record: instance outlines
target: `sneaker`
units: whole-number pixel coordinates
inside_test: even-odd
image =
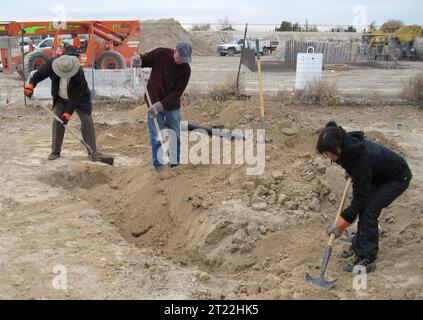
[[[154,167],[155,172],[160,173],[164,171],[165,170],[165,166],[157,166],[159,167]]]
[[[354,255],[354,251],[351,245],[348,249],[349,250],[344,250],[337,256],[340,258],[346,259],[352,257]]]
[[[373,261],[367,258],[363,258],[355,257],[357,258],[353,261],[345,265],[344,264],[343,270],[347,272],[353,272],[355,267],[360,266],[365,268],[367,273],[369,273],[376,270],[376,263],[374,259]]]
[[[48,160],[55,160],[59,158],[60,157],[60,153],[52,153],[48,156]]]

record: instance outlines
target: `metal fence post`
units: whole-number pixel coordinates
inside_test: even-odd
[[[240,97],[239,81],[240,75],[241,66],[244,54],[245,48],[246,36],[247,34],[248,22],[245,27],[243,42],[242,48],[241,51],[241,55],[238,68],[237,77],[237,99],[241,98]]]

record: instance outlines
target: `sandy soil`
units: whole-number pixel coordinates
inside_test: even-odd
[[[50,145],[51,121],[46,113],[35,107],[25,109],[19,105],[0,108],[0,167],[0,244],[0,298],[71,299],[171,298],[260,299],[423,299],[423,263],[422,238],[423,225],[422,192],[423,168],[422,126],[423,113],[411,106],[369,107],[336,107],[290,106],[278,101],[267,101],[268,134],[275,142],[266,146],[266,172],[258,177],[247,176],[244,165],[191,165],[179,167],[164,176],[157,176],[151,168],[144,107],[137,104],[120,104],[96,103],[93,115],[96,125],[98,143],[101,150],[116,157],[115,167],[89,162],[83,148],[70,135],[66,136],[62,158],[53,162],[46,161]],[[380,256],[376,272],[368,276],[367,290],[355,291],[352,286],[353,276],[342,271],[344,261],[334,256],[348,245],[340,240],[336,243],[327,278],[338,278],[337,286],[327,292],[303,281],[304,273],[318,274],[326,239],[324,227],[334,219],[344,181],[342,171],[314,153],[314,146],[318,129],[332,118],[349,130],[363,129],[369,137],[386,144],[405,155],[415,176],[408,191],[383,212],[380,221],[382,231]],[[240,101],[214,102],[199,100],[183,107],[184,118],[194,123],[232,128],[259,128],[257,101]],[[67,290],[58,290],[53,287],[57,265],[65,267],[67,272]],[[76,117],[72,124],[76,128],[79,122]]]

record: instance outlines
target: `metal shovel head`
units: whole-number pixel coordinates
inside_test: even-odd
[[[114,163],[114,157],[102,154],[97,154],[96,157],[94,157],[90,151],[89,152],[91,157],[95,158],[95,160],[96,161],[104,163],[109,165],[113,165]]]
[[[113,167],[114,162],[114,158],[112,157],[100,157],[100,162],[110,165],[112,165]]]
[[[100,162],[110,165],[113,165],[114,163],[114,158],[110,156],[100,156],[99,159]]]
[[[310,282],[316,285],[324,288],[328,290],[332,288],[335,284],[337,280],[338,279],[336,279],[332,281],[328,281],[321,277],[316,279],[311,276],[307,273],[306,273],[304,277],[305,281]]]

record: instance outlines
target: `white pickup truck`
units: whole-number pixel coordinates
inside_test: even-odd
[[[217,51],[220,56],[233,56],[240,53],[244,42],[244,38],[236,38],[224,43],[217,45]],[[267,40],[259,40],[259,50],[262,55],[266,55],[270,54],[277,49],[278,43],[277,41]],[[256,40],[246,38],[246,47],[255,50],[256,48]]]

